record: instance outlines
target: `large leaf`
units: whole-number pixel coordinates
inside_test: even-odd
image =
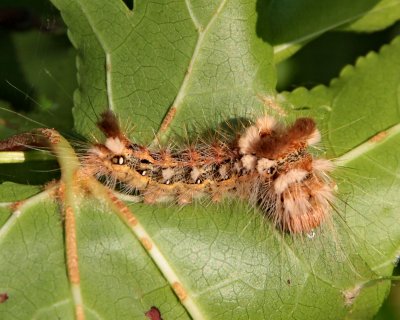
[[[324,133],[323,142],[330,157],[338,157],[342,166],[334,172],[340,189],[332,222],[318,229],[314,237],[284,235],[279,232],[255,210],[242,203],[231,201],[216,205],[199,202],[182,208],[174,205],[152,206],[142,204],[130,205],[148,238],[161,255],[155,256],[115,213],[115,209],[99,187],[85,193],[81,184],[74,185],[71,171],[76,165],[72,151],[66,143],[58,154],[67,194],[75,209],[80,279],[78,288],[66,275],[63,221],[62,199],[54,196],[54,183],[33,197],[34,189],[24,189],[28,200],[10,207],[10,202],[18,200],[23,186],[8,183],[0,190],[3,203],[0,213],[0,293],[7,292],[9,299],[0,305],[0,319],[29,318],[73,318],[74,306],[82,304],[87,319],[141,319],[154,304],[165,319],[187,319],[344,318],[369,318],[377,311],[390,285],[390,281],[378,281],[392,273],[394,260],[400,250],[398,157],[399,139],[398,87],[400,40],[377,53],[360,60],[354,68],[348,67],[330,87],[318,87],[311,91],[301,89],[277,97],[290,118],[301,115],[313,116]],[[205,122],[212,127],[219,123],[221,115],[226,118],[251,117],[257,114],[274,92],[275,77],[271,47],[255,35],[259,21],[254,9],[262,9],[257,1],[151,2],[136,2],[133,13],[120,1],[78,1],[72,2],[55,1],[70,29],[70,37],[77,48],[80,86],[75,96],[76,128],[82,133],[93,134],[95,116],[110,106],[121,119],[131,119],[136,128],[133,136],[150,143],[153,129],[162,137],[180,133],[186,122]],[[171,273],[185,289],[187,296],[182,302],[174,293]]]
[[[389,237],[383,238],[378,235],[392,231],[397,234],[398,228],[396,222],[400,213],[398,207],[399,184],[398,173],[399,168],[397,159],[399,147],[400,119],[397,89],[400,82],[398,59],[400,48],[400,40],[398,37],[391,45],[383,48],[379,55],[371,52],[367,57],[358,59],[356,67],[348,66],[343,70],[340,78],[333,81],[329,88],[319,86],[310,91],[298,89],[291,93],[285,94],[281,97],[288,103],[308,109],[307,114],[313,114],[316,119],[320,119],[320,126],[325,135],[325,143],[330,157],[339,157],[338,163],[343,166],[338,172],[339,179],[343,179],[342,192],[348,193],[352,200],[350,207],[345,210],[351,217],[347,221],[354,234],[373,246],[374,250],[359,250],[361,255],[369,255],[365,258],[374,269],[385,265],[382,260],[384,256],[390,257],[390,253],[398,252],[398,238]],[[352,211],[358,211],[362,217],[352,218]],[[386,266],[393,261],[389,257]],[[306,111],[293,111],[300,114]]]
[[[254,34],[257,18],[254,12],[255,2],[241,3],[237,1],[216,1],[211,4],[207,0],[196,4],[188,2],[137,3],[133,12],[121,1],[78,1],[73,3],[55,0],[56,4],[69,27],[71,40],[78,49],[78,66],[80,74],[80,88],[76,96],[76,106],[74,110],[77,130],[83,133],[93,132],[94,123],[89,121],[108,106],[124,119],[132,119],[135,125],[135,137],[153,138],[153,128],[159,128],[164,118],[170,119],[162,125],[165,132],[170,130],[169,124],[182,127],[187,120],[204,119],[204,115],[212,114],[212,118],[206,120],[215,124],[218,120],[216,109],[221,113],[241,115],[246,113],[247,108],[261,108],[262,104],[256,93],[271,92],[275,84],[275,77],[271,63],[272,52],[270,47]]]
[[[353,21],[343,29],[361,32],[370,32],[380,30],[385,28],[397,21],[400,17],[400,5],[399,1],[395,0],[381,0],[364,16],[355,21]]]
[[[269,1],[268,10],[258,10],[261,18],[259,23],[267,25],[267,31],[263,36],[266,40],[274,45],[275,61],[279,62],[290,56],[301,48],[305,44],[328,31],[337,30],[348,30],[362,32],[369,32],[381,30],[392,24],[400,18],[400,3],[396,0],[362,0],[352,1],[338,0],[330,1],[306,0],[302,1],[288,0],[279,1]]]
[[[271,1],[267,11],[265,12],[266,18],[265,23],[269,24],[268,33],[270,42],[276,44],[281,44],[289,42],[299,42],[311,38],[328,30],[331,30],[355,20],[364,15],[380,1],[374,0],[361,1],[363,0],[349,2],[344,0],[323,2],[312,0],[299,1],[287,0],[283,1]]]

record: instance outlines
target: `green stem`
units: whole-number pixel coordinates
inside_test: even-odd
[[[54,161],[55,159],[54,155],[47,151],[36,150],[34,151],[0,151],[0,164],[22,163],[34,161]]]

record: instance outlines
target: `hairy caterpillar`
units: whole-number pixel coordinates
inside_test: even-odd
[[[186,204],[201,196],[209,195],[215,203],[227,194],[247,200],[253,205],[260,207],[263,213],[282,231],[292,233],[309,232],[323,222],[329,214],[334,195],[334,184],[329,175],[335,166],[327,159],[315,159],[306,148],[319,142],[320,134],[312,118],[299,118],[290,126],[283,125],[270,116],[263,116],[252,125],[246,128],[242,134],[232,141],[216,141],[210,144],[201,144],[182,149],[157,149],[144,146],[131,142],[121,130],[116,117],[110,110],[102,114],[98,126],[106,137],[105,143],[95,143],[82,158],[83,166],[86,173],[110,181],[122,183],[127,192],[140,192],[145,203],[153,203],[167,201],[175,201],[180,204]]]

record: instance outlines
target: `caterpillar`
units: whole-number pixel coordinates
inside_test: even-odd
[[[145,203],[152,204],[159,202],[172,201],[182,205],[188,204],[198,197],[209,196],[214,202],[218,202],[227,195],[247,200],[251,205],[259,207],[265,216],[270,219],[279,230],[290,233],[309,233],[329,217],[334,197],[335,185],[330,175],[335,166],[327,159],[316,158],[308,151],[308,147],[320,142],[321,135],[312,118],[299,118],[292,124],[287,126],[268,115],[261,117],[244,129],[241,134],[230,141],[216,141],[208,144],[202,143],[184,148],[162,148],[148,147],[134,143],[124,134],[114,113],[106,110],[96,124],[106,137],[105,143],[94,143],[81,159],[85,173],[107,181],[120,182],[127,193],[137,192],[142,196]]]

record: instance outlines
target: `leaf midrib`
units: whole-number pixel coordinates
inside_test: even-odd
[[[390,139],[400,134],[400,122],[388,129],[377,132],[375,136],[365,141],[359,145],[353,148],[349,151],[337,158],[334,162],[337,166],[345,166],[352,161],[357,159],[363,156],[381,145]],[[381,140],[377,141],[373,141],[373,138],[378,136],[380,134],[386,134]]]
[[[166,117],[172,108],[176,110],[174,118],[182,105],[182,103],[187,94],[187,87],[191,79],[193,72],[193,68],[196,62],[204,40],[210,28],[219,15],[223,9],[228,0],[222,0],[209,21],[206,26],[202,28],[196,18],[187,0],[184,1],[186,5],[190,16],[195,27],[198,33],[198,37],[193,52],[192,56],[189,62],[187,70],[180,87],[177,92],[177,94],[173,102],[166,112]],[[169,125],[163,129],[161,133],[161,126],[158,130],[152,142],[152,144],[158,143],[162,134],[163,134],[168,130],[170,125],[173,121],[169,121]]]

